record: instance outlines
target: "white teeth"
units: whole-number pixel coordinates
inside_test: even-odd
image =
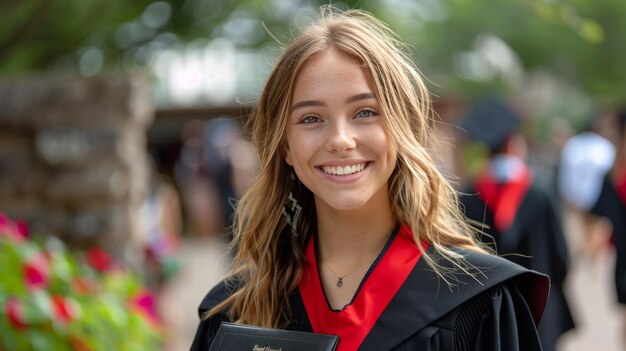
[[[335,175],[348,175],[356,173],[361,171],[365,168],[366,164],[367,163],[359,163],[361,164],[357,164],[349,166],[323,166],[322,169],[325,173]]]

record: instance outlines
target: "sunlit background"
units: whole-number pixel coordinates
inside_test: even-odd
[[[155,300],[147,326],[157,323],[158,342],[164,350],[188,350],[197,322],[196,308],[205,293],[225,271],[229,259],[222,234],[232,212],[231,200],[239,197],[254,176],[257,165],[243,124],[284,44],[316,16],[323,1],[305,0],[133,0],[0,0],[0,215],[0,231],[14,231],[5,223],[22,221],[30,227],[29,236],[59,236],[77,256],[97,245],[138,273],[130,295],[135,301],[145,288],[154,291]],[[626,20],[626,2],[621,0],[588,1],[584,0],[374,0],[333,2],[339,9],[359,8],[373,12],[396,32],[428,82],[440,124],[436,130],[446,143],[434,152],[442,168],[459,184],[473,171],[470,160],[476,151],[473,145],[459,146],[464,132],[454,126],[467,104],[485,94],[497,93],[512,103],[524,116],[524,136],[529,140],[530,162],[557,198],[551,178],[559,163],[560,149],[567,138],[583,130],[592,119],[604,116],[626,102]],[[563,218],[574,263],[568,283],[579,327],[562,338],[559,350],[623,350],[624,314],[614,301],[611,276],[613,255],[609,249],[601,260],[575,259],[585,252],[577,220],[563,205]],[[26,314],[20,328],[8,317],[0,323],[0,337],[40,340],[6,345],[46,350],[46,334],[74,335],[71,348],[59,343],[54,349],[88,349],[89,341],[75,341],[85,334],[69,328],[34,327],[54,311],[54,303],[44,299]],[[11,300],[6,281],[0,280],[0,311],[8,316],[18,300]],[[31,286],[14,290],[27,297]],[[91,312],[84,309],[73,314],[79,319]],[[28,262],[31,249],[21,255]],[[74,305],[82,304],[76,294]]]

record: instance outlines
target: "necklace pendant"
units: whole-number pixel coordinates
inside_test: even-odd
[[[336,287],[342,287],[343,283],[343,279],[342,277],[338,277],[338,280],[336,285],[338,286]]]

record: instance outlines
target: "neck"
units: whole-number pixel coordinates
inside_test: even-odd
[[[318,205],[317,210],[318,236],[317,234],[319,259],[336,267],[355,267],[372,261],[380,252],[386,243],[396,224],[390,206],[383,208],[377,208],[373,209],[361,208],[357,210],[342,211],[332,210]]]

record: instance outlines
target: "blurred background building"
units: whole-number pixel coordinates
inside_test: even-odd
[[[204,294],[227,269],[229,257],[224,251],[233,205],[253,178],[258,165],[243,125],[284,42],[316,16],[321,0],[204,0],[136,1],[114,0],[0,0],[0,212],[27,222],[36,235],[57,235],[77,251],[96,245],[138,269],[158,295],[158,307],[166,329],[164,350],[187,350],[198,322],[195,310]],[[543,0],[376,0],[332,2],[340,8],[361,8],[372,12],[401,36],[433,93],[436,118],[434,130],[443,142],[431,148],[441,168],[460,189],[475,174],[486,157],[482,146],[469,142],[458,123],[471,101],[490,93],[506,99],[522,116],[522,134],[528,143],[527,162],[559,206],[572,260],[565,291],[572,301],[577,328],[562,337],[558,350],[624,350],[625,310],[615,302],[611,276],[615,254],[608,239],[611,228],[605,221],[592,227],[599,233],[590,239],[584,212],[557,191],[562,148],[569,138],[593,126],[595,131],[618,148],[614,110],[626,101],[626,43],[626,1],[610,0],[600,2]]]

